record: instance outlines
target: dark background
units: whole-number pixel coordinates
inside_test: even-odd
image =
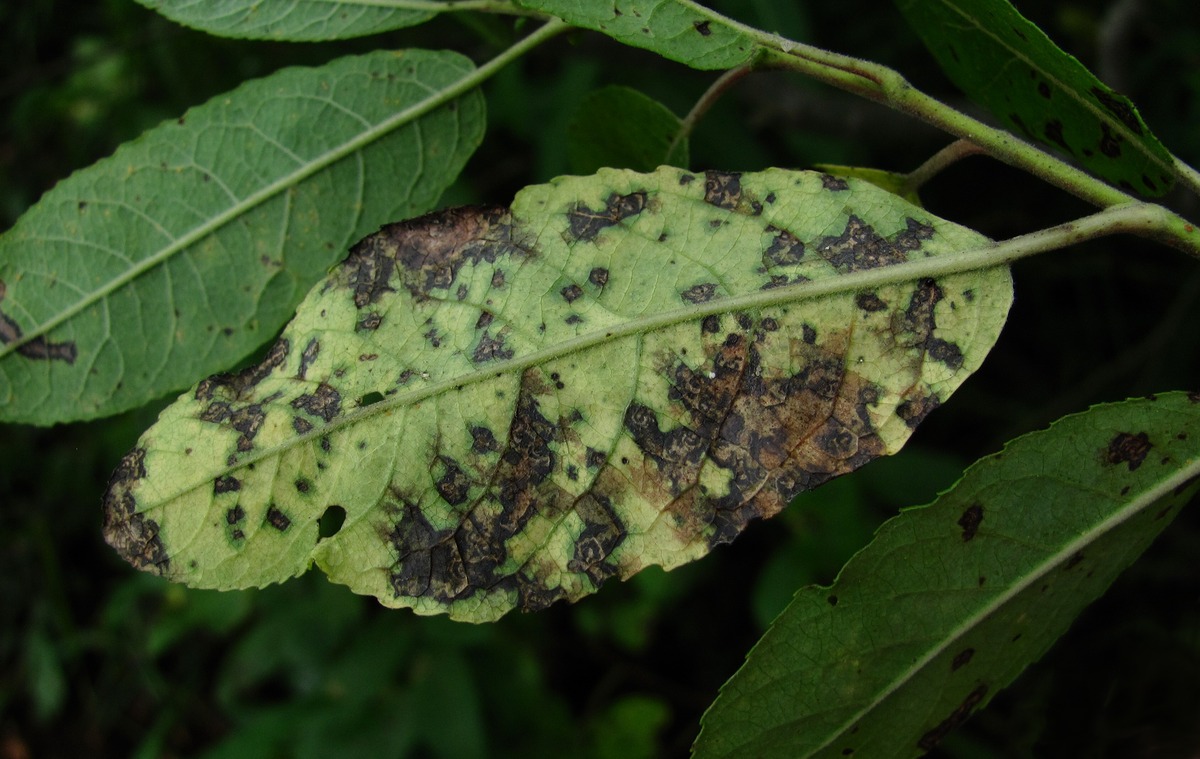
[[[1021,262],[1015,268],[1016,300],[1007,329],[983,369],[922,426],[904,452],[810,494],[772,522],[754,525],[736,543],[669,575],[653,569],[577,604],[477,627],[388,610],[327,583],[319,573],[262,592],[196,592],[132,571],[100,539],[100,498],[109,475],[163,403],[113,419],[41,429],[9,426],[0,430],[0,757],[260,757],[685,756],[705,708],[797,586],[829,580],[883,519],[952,485],[966,464],[1017,436],[1091,404],[1198,385],[1200,267],[1180,253],[1122,236]],[[485,61],[513,38],[510,19],[447,17],[415,29],[336,44],[284,44],[214,39],[176,26],[129,0],[28,0],[0,5],[0,228],[5,228],[56,181],[108,154],[121,142],[251,77],[379,47],[450,47]],[[1185,757],[1200,753],[1200,520],[1194,507],[1183,514],[1047,656],[940,748],[942,756]],[[714,78],[583,32],[547,44],[487,83],[488,136],[445,202],[506,202],[519,187],[567,172],[567,121],[586,92],[610,83],[634,85],[683,115]],[[710,112],[692,139],[692,167],[737,170],[840,162],[908,172],[950,139],[916,122],[794,75],[759,74],[742,81]],[[1135,100],[1153,131],[1185,161],[1200,163],[1200,31],[1191,1],[1023,3],[1021,8],[1064,48]],[[732,0],[713,5],[757,27],[896,67],[922,88],[970,112],[890,4],[852,0],[833,3]],[[922,192],[929,209],[998,239],[1087,214],[1083,203],[984,157],[973,157],[949,169]],[[1192,219],[1200,218],[1197,199],[1178,195],[1166,201]]]

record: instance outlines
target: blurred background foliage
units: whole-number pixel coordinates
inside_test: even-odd
[[[1200,267],[1176,253],[1133,238],[1113,238],[1018,264],[1016,304],[1004,336],[983,370],[919,430],[905,452],[822,488],[703,561],[669,574],[653,569],[573,606],[476,627],[384,609],[328,583],[318,574],[262,591],[227,593],[188,590],[130,570],[99,537],[100,499],[110,472],[162,406],[95,423],[0,430],[0,759],[35,757],[621,757],[685,756],[705,708],[797,586],[829,580],[883,519],[952,485],[967,464],[1013,437],[1094,403],[1172,389],[1196,389],[1200,334]],[[176,26],[129,0],[28,0],[0,5],[0,36],[7,63],[0,74],[0,226],[5,228],[59,178],[98,159],[143,130],[248,79],[292,64],[318,64],[343,54],[383,47],[448,47],[484,61],[519,34],[509,18],[445,17],[413,30],[335,44],[293,45],[216,39]],[[941,756],[1184,757],[1200,753],[1200,519],[1194,507],[1074,627],[1049,655],[939,749]],[[445,202],[504,202],[517,188],[569,171],[587,151],[572,123],[591,93],[614,84],[634,87],[682,117],[714,78],[580,32],[545,46],[488,82],[489,136]],[[839,162],[907,172],[948,141],[943,135],[874,105],[791,76],[759,74],[742,81],[708,114],[690,140],[691,167],[736,170]],[[1061,45],[1131,97],[1167,146],[1194,165],[1200,160],[1200,36],[1191,2],[1079,1],[1020,5]],[[918,85],[969,111],[889,5],[863,1],[727,0],[711,4],[754,26],[898,67]],[[1086,213],[1083,204],[985,158],[972,158],[950,169],[923,192],[930,209],[999,239]],[[1193,219],[1200,217],[1196,198],[1170,197],[1167,202]]]

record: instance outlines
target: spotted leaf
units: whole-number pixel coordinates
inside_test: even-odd
[[[1200,395],[1175,392],[1096,407],[1009,442],[1003,451],[974,463],[955,486],[926,507],[909,509],[880,527],[874,540],[843,568],[832,587],[803,587],[774,622],[706,714],[693,754],[696,759],[766,759],[804,757],[925,756],[1044,653],[1069,626],[1153,541],[1195,494],[1200,470]]]
[[[200,587],[237,588],[282,581],[318,563],[334,580],[391,605],[478,621],[582,597],[613,576],[624,578],[651,564],[673,568],[733,539],[751,520],[776,514],[796,494],[900,448],[916,425],[978,367],[1002,327],[1012,295],[1008,269],[955,270],[954,252],[987,245],[985,237],[937,218],[866,182],[809,172],[693,173],[663,167],[653,174],[611,170],[527,188],[508,207],[458,208],[391,225],[356,244],[343,264],[311,291],[292,323],[258,366],[205,380],[167,409],[115,472],[106,499],[105,537],[134,566]],[[345,516],[340,532],[322,539],[317,524],[327,512]],[[912,273],[940,256],[947,263],[938,279]]]
[[[1127,190],[1149,196],[1161,196],[1169,190],[1175,179],[1174,159],[1150,131],[1132,102],[1103,83],[1075,58],[1059,48],[1035,25],[1026,19],[1006,0],[896,0],[897,4],[947,74],[961,90],[993,112],[1011,130],[1066,153],[1095,174]]]

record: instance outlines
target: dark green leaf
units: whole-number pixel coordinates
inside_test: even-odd
[[[696,757],[918,756],[930,750],[950,731],[1041,656],[1086,605],[1099,596],[1171,520],[1195,489],[1189,486],[1200,472],[1200,408],[1194,396],[1173,392],[1149,399],[1097,407],[1011,442],[1004,451],[974,464],[958,485],[927,507],[909,510],[882,526],[874,541],[847,564],[831,588],[804,587],[754,649],[705,716],[695,752]]]
[[[1173,159],[1145,124],[1132,102],[1100,81],[1077,60],[1057,47],[1037,26],[1023,18],[1007,0],[896,0],[898,6],[956,85],[976,101],[986,106],[1012,131],[1065,152],[1093,173],[1131,192],[1160,197],[1173,185],[1175,175]]]
[[[590,93],[574,114],[568,126],[568,158],[572,174],[591,174],[604,167],[651,171],[661,165],[688,167],[688,141],[679,137],[680,119],[662,104],[634,89],[620,86],[610,86]]]
[[[627,0],[618,4],[583,0],[516,0],[518,5],[529,9],[555,15],[573,25],[601,32],[626,45],[647,49],[696,69],[729,69],[749,62],[756,49],[755,41],[742,30],[728,23],[725,19],[691,0]]]

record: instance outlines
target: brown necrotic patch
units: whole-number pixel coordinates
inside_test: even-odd
[[[623,220],[642,213],[646,209],[648,200],[646,192],[639,191],[625,195],[618,195],[614,193],[609,196],[603,209],[595,210],[582,203],[576,204],[567,213],[570,235],[578,241],[593,241],[603,229],[619,224]]]
[[[340,393],[334,387],[322,382],[312,394],[303,394],[293,400],[290,405],[297,410],[302,410],[327,422],[331,421],[340,413],[341,401]]]
[[[736,172],[705,171],[705,192],[704,201],[712,205],[728,210],[736,210],[742,198],[741,174]]]
[[[38,336],[21,343],[16,349],[17,354],[33,360],[59,360],[72,365],[77,357],[77,349],[75,341],[50,342],[43,336]],[[17,322],[0,310],[0,344],[8,344],[22,339],[23,333]],[[0,302],[5,298],[7,289],[6,284],[0,279]]]
[[[435,289],[449,290],[455,286],[458,272],[464,264],[494,263],[502,259],[527,258],[533,254],[515,234],[510,213],[504,207],[470,206],[442,210],[415,219],[388,225],[355,246],[344,265],[349,272],[348,284],[353,291],[356,305],[360,308],[377,301],[383,293],[403,287],[419,300],[428,297]]]
[[[845,179],[828,174],[823,174],[821,178],[823,189],[836,192],[849,190],[849,186]]]
[[[1107,157],[1112,158],[1119,158],[1121,154],[1121,146],[1122,138],[1112,132],[1108,124],[1102,123],[1101,126],[1102,133],[1100,141],[1098,145],[1100,152]]]
[[[714,283],[700,283],[689,288],[680,293],[680,296],[684,301],[695,304],[706,302],[712,299],[718,286]]]
[[[457,461],[449,457],[439,456],[439,461],[443,469],[443,474],[435,481],[435,488],[444,501],[453,506],[461,505],[467,501],[472,483]]]
[[[1046,122],[1043,133],[1044,139],[1051,141],[1058,145],[1068,153],[1074,153],[1066,140],[1064,134],[1064,126],[1062,121],[1058,119],[1051,119]]]
[[[1140,432],[1135,434],[1122,432],[1111,439],[1103,454],[1104,464],[1113,465],[1126,464],[1130,472],[1134,471],[1141,466],[1153,446],[1146,432]]]
[[[606,560],[627,536],[626,529],[610,499],[602,493],[585,493],[574,503],[574,511],[582,519],[584,527],[574,542],[573,554],[567,566],[569,571],[585,573],[596,587],[607,579],[617,573],[617,567]]]
[[[500,447],[492,430],[481,425],[477,425],[470,428],[470,433],[473,440],[472,449],[475,453],[482,454],[499,451]]]
[[[957,522],[963,532],[961,533],[963,542],[967,542],[973,539],[977,533],[984,517],[984,509],[982,504],[978,503],[974,503],[964,510]]]
[[[873,292],[861,293],[856,296],[855,303],[857,307],[865,312],[871,313],[886,310],[888,306],[877,294]]]
[[[214,485],[213,489],[214,495],[217,495],[229,492],[238,492],[241,488],[241,481],[230,475],[224,475],[214,479]]]
[[[579,299],[583,294],[582,288],[576,284],[572,284],[561,289],[560,292],[561,297],[568,303],[572,303]]]
[[[291,519],[283,512],[272,504],[267,510],[266,519],[266,523],[280,532],[286,531],[291,526]]]
[[[159,525],[152,519],[148,519],[138,512],[136,499],[133,493],[137,481],[146,478],[145,460],[146,450],[138,447],[122,458],[109,481],[104,501],[103,533],[107,543],[117,551],[119,555],[136,568],[164,576],[170,568],[170,561],[159,536]]]
[[[471,589],[465,565],[452,530],[437,530],[416,505],[407,501],[390,505],[390,510],[399,515],[388,537],[397,557],[388,577],[396,597],[432,597],[442,602],[452,601]]]
[[[918,742],[918,748],[926,752],[931,751],[953,730],[966,721],[974,709],[985,698],[989,687],[985,684],[980,684],[967,695],[959,706],[945,719],[935,727],[924,734]]]
[[[896,413],[905,423],[910,428],[915,429],[926,417],[932,411],[940,405],[940,399],[934,394],[904,400],[896,407]]]
[[[378,329],[382,322],[382,315],[377,312],[367,312],[356,324],[355,331],[372,331]]]
[[[301,354],[299,365],[297,372],[297,378],[302,380],[306,379],[308,369],[316,359],[320,351],[320,343],[318,339],[314,337],[309,340]]]
[[[909,216],[906,220],[906,229],[895,236],[892,242],[899,248],[910,251],[920,249],[923,242],[932,239],[935,231],[932,226],[919,221]]]
[[[505,344],[504,331],[500,331],[495,337],[485,330],[472,354],[472,360],[476,363],[498,360],[507,360],[513,358],[514,354],[513,350]]]
[[[774,267],[792,265],[799,263],[803,260],[805,249],[804,243],[789,231],[770,226],[766,229],[776,235],[763,254],[763,267],[768,270]]]
[[[251,397],[254,389],[278,367],[284,364],[290,352],[290,342],[284,337],[274,343],[260,363],[246,368],[235,374],[218,374],[201,381],[197,386],[194,397],[197,401],[212,400],[219,396],[224,400],[233,401],[247,400]]]
[[[944,298],[942,289],[934,279],[926,278],[919,281],[906,309],[894,317],[892,328],[897,344],[906,347],[917,347],[923,350],[927,356],[955,370],[962,368],[964,357],[961,348],[956,344],[934,336],[937,327],[936,318],[936,306]]]
[[[1112,114],[1136,135],[1142,135],[1143,131],[1141,124],[1134,110],[1130,104],[1119,96],[1112,92],[1097,86],[1092,88],[1091,92],[1105,109]]]
[[[818,253],[842,273],[847,273],[903,263],[907,256],[895,245],[876,233],[873,228],[856,215],[851,215],[842,234],[838,236],[828,236],[823,238],[818,245]]]
[[[589,282],[599,288],[603,288],[607,283],[609,279],[609,271],[607,268],[599,267],[594,267],[589,274]]]

